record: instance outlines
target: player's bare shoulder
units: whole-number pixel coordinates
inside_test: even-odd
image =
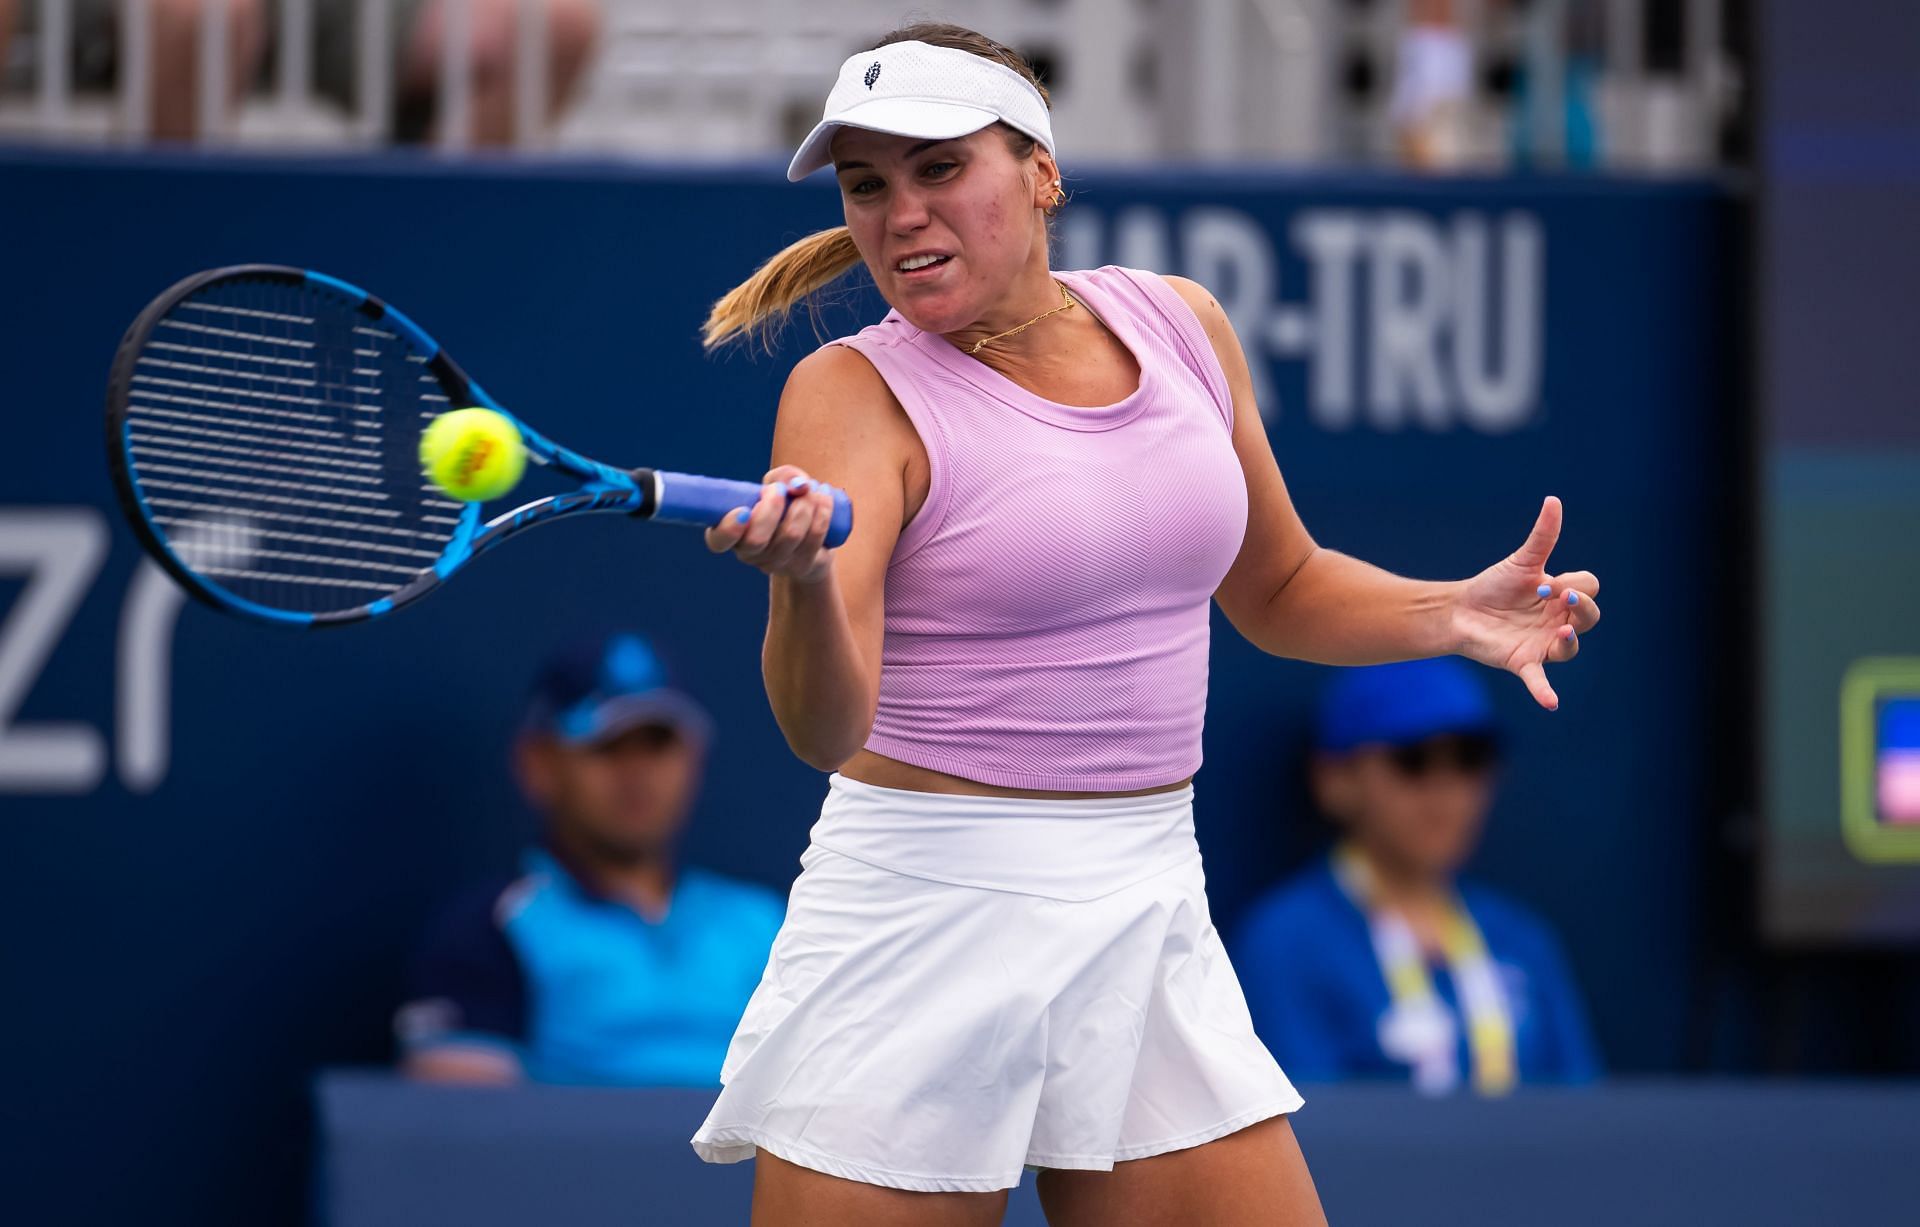
[[[1214,295],[1204,285],[1183,276],[1161,274],[1162,278],[1192,309],[1213,347],[1231,386],[1235,388],[1237,397],[1240,388],[1248,379],[1246,358],[1227,314]]]
[[[789,374],[780,401],[776,437],[787,434],[829,435],[849,444],[904,456],[920,449],[918,436],[895,395],[875,366],[856,350],[844,345],[825,344],[800,360]]]
[[[1162,278],[1188,305],[1195,313],[1211,339],[1218,345],[1219,337],[1218,329],[1231,329],[1226,313],[1210,290],[1198,282],[1182,276],[1167,274],[1159,274]]]
[[[830,343],[822,345],[796,363],[788,377],[784,394],[789,396],[824,394],[897,405],[891,391],[878,371],[866,357],[850,346]]]
[[[775,464],[791,463],[850,492],[869,524],[904,524],[923,502],[930,487],[930,464],[926,449],[907,414],[879,371],[858,350],[828,343],[805,357],[790,372],[779,403],[771,453]]]

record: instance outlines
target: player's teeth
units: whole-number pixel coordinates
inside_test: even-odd
[[[936,263],[944,257],[935,255],[910,258],[900,263],[898,267],[902,271],[910,271]]]

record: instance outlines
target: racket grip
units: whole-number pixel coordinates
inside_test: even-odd
[[[755,505],[763,488],[760,484],[662,471],[656,471],[660,492],[652,518],[707,527],[717,526],[732,510]],[[853,510],[847,492],[826,486],[833,499],[833,510],[824,545],[833,549],[844,543],[851,531]]]

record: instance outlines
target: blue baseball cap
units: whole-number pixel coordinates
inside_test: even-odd
[[[1406,746],[1445,734],[1479,735],[1498,741],[1498,724],[1486,691],[1470,667],[1454,658],[1438,658],[1342,669],[1321,693],[1316,734],[1316,747],[1328,753],[1346,753],[1364,745]]]
[[[573,746],[601,742],[638,727],[656,725],[669,727],[702,744],[711,737],[712,721],[705,709],[687,693],[673,687],[666,665],[648,640],[637,633],[622,631],[573,644],[548,658],[537,675],[523,729],[547,733]]]

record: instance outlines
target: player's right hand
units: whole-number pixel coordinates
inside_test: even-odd
[[[794,465],[780,465],[766,472],[760,497],[753,507],[731,511],[721,524],[706,531],[706,545],[715,553],[731,552],[742,561],[768,574],[807,583],[823,581],[831,571],[832,553],[823,546],[833,513],[833,499],[823,486]]]

